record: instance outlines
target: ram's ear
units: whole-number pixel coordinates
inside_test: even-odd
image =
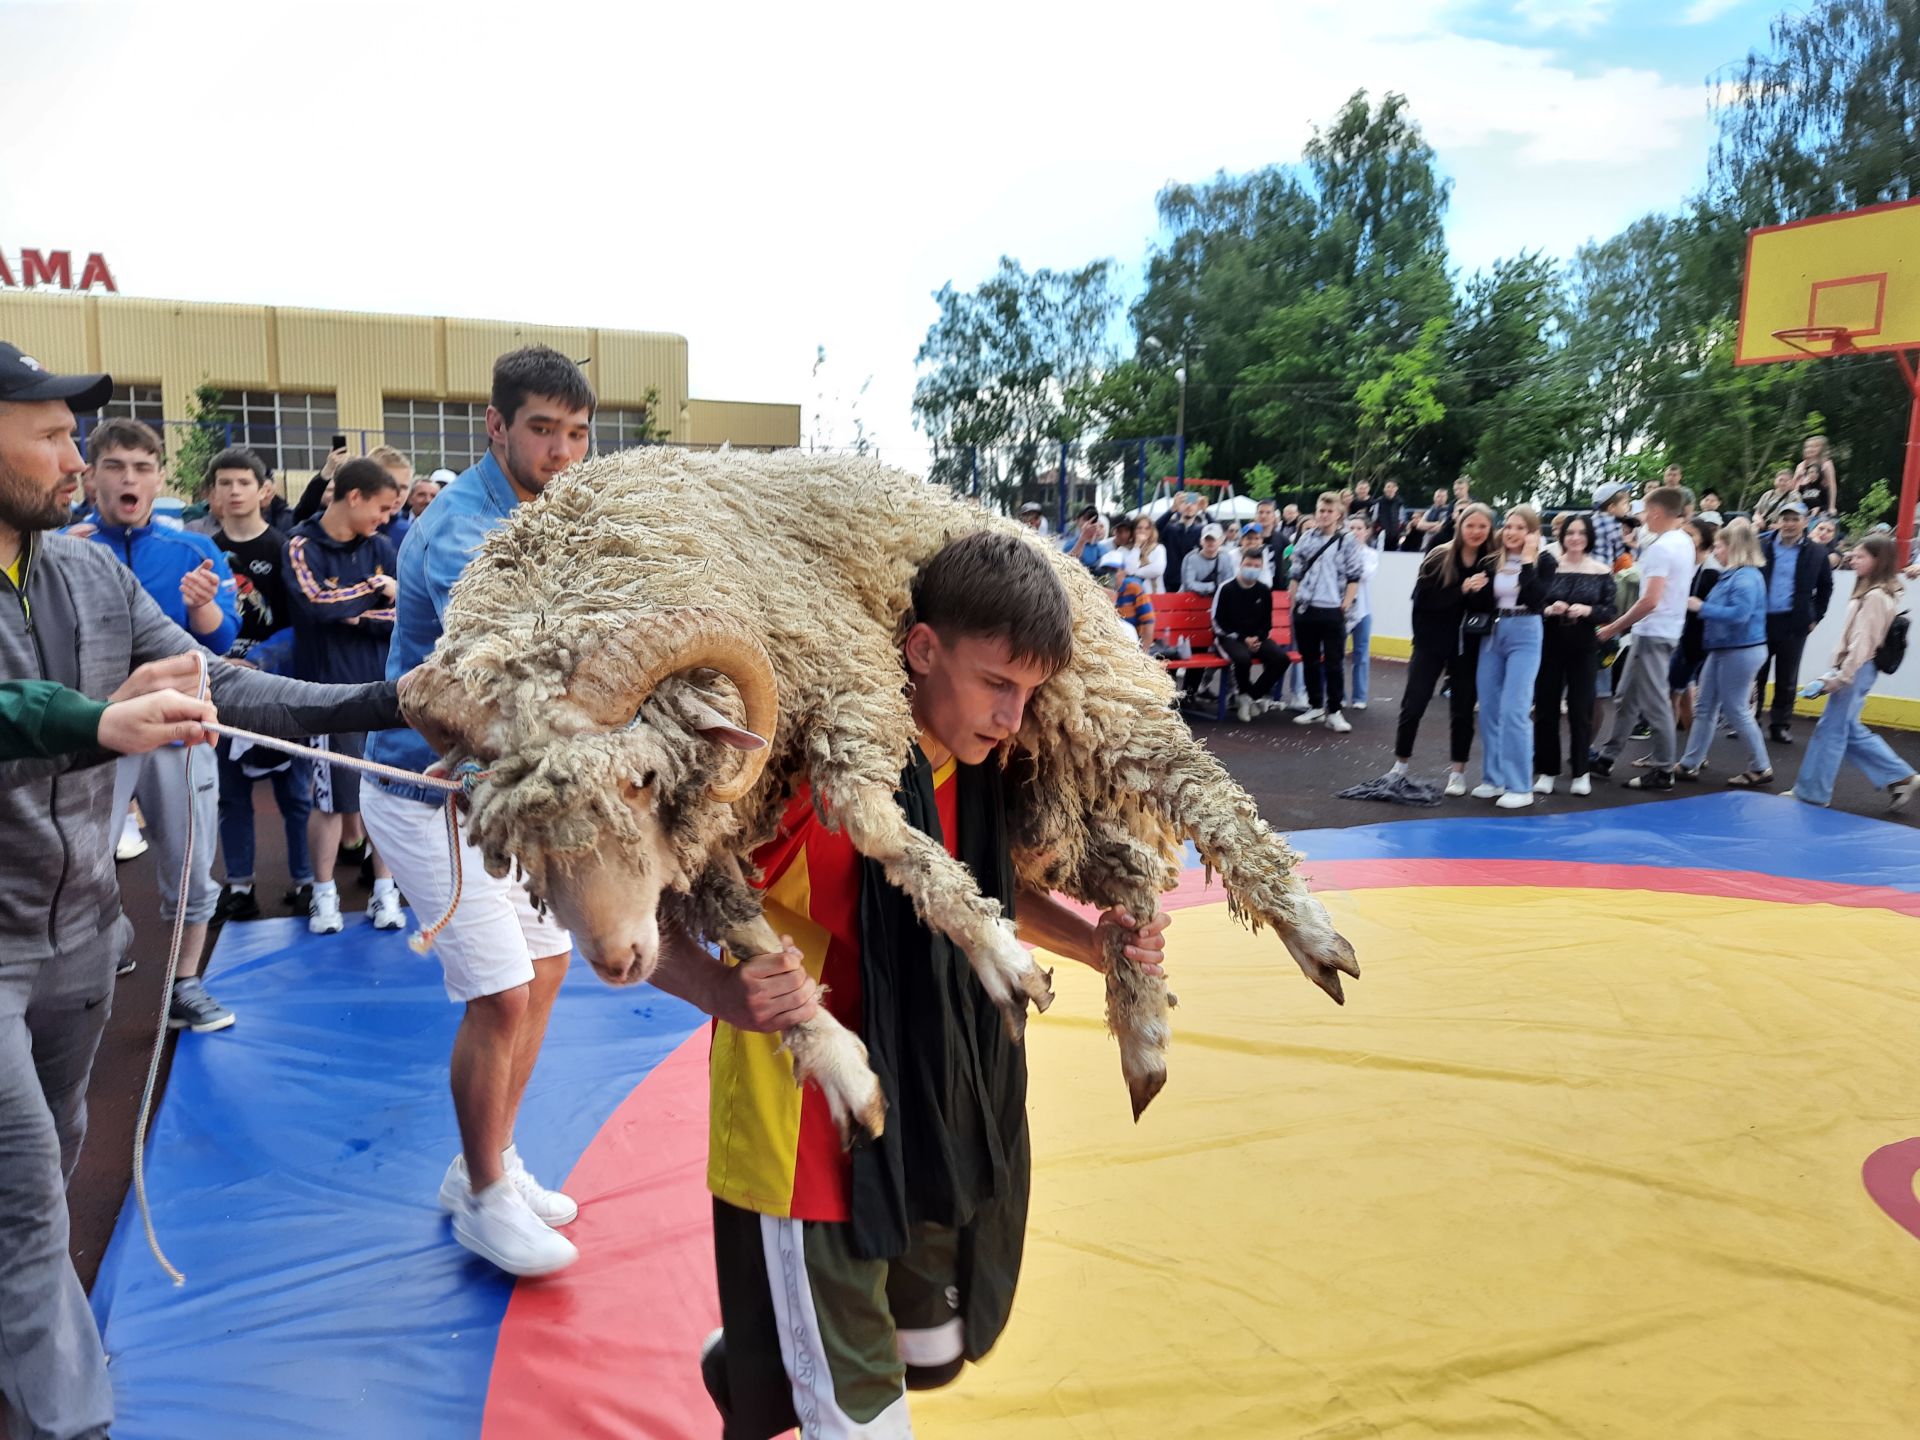
[[[743,751],[758,751],[767,747],[767,739],[734,724],[723,714],[704,700],[691,696],[684,702],[687,711],[694,722],[697,733],[710,742]]]

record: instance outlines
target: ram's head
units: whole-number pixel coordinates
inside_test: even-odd
[[[765,649],[744,624],[724,611],[690,608],[643,613],[568,656],[562,674],[541,673],[542,646],[504,642],[470,646],[451,669],[438,655],[401,681],[401,702],[407,719],[452,766],[472,759],[484,772],[473,790],[467,829],[496,875],[517,864],[535,897],[551,907],[603,979],[616,984],[646,980],[658,962],[660,935],[656,913],[664,890],[685,890],[732,831],[730,807],[754,786],[765,766],[778,717],[777,683]]]

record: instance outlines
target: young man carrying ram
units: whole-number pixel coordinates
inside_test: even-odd
[[[807,1436],[908,1436],[907,1390],[946,1384],[993,1345],[1009,1314],[1023,1248],[1029,1177],[1025,1056],[962,953],[917,918],[912,902],[817,813],[810,790],[791,800],[777,838],[753,855],[766,921],[796,942],[828,1012],[862,1039],[890,1102],[881,1137],[846,1151],[825,1096],[815,1087],[798,1088],[778,1037],[717,1023],[712,1050],[709,1171],[723,1327],[702,1356],[703,1377],[725,1419],[726,1440],[764,1440],[802,1425]],[[1020,728],[1027,701],[1070,657],[1073,634],[1067,595],[1038,549],[1006,533],[978,532],[946,545],[918,573],[904,652],[918,736],[896,798],[910,825],[940,841],[1013,918],[1022,939],[1102,970],[1102,929],[1129,930],[1128,957],[1157,977],[1167,916],[1142,924],[1115,910],[1090,924],[1049,895],[1019,888],[1013,879],[997,752]],[[677,963],[670,945],[653,982],[705,1005],[701,970]]]

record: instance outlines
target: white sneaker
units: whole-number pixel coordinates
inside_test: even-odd
[[[1505,788],[1486,783],[1483,783],[1474,787],[1470,793],[1473,799],[1496,799],[1506,794]]]
[[[1324,708],[1314,707],[1303,712],[1292,719],[1294,724],[1303,726],[1321,722],[1327,717]]]
[[[508,1273],[520,1277],[543,1276],[564,1269],[579,1258],[576,1246],[538,1219],[509,1177],[504,1177],[477,1194],[468,1193],[453,1216],[452,1230],[460,1245]]]
[[[515,1147],[511,1145],[502,1155],[505,1175],[538,1219],[552,1228],[571,1224],[578,1217],[578,1206],[570,1197],[561,1192],[546,1189],[528,1172]],[[438,1198],[442,1211],[456,1215],[471,1193],[469,1172],[462,1155],[457,1154],[449,1165],[440,1188]]]
[[[1367,710],[1368,706],[1368,702],[1364,700],[1350,702],[1347,708],[1363,712]]]
[[[1253,703],[1250,696],[1243,693],[1235,697],[1235,706],[1238,719],[1243,723],[1251,721],[1253,714]]]
[[[405,928],[406,923],[397,889],[381,892],[376,892],[367,911],[373,927],[378,930],[397,930]],[[335,904],[337,914],[337,894]]]
[[[1540,795],[1551,795],[1554,791],[1556,776],[1542,774],[1537,776],[1533,788],[1533,793]]]
[[[1353,727],[1340,711],[1334,711],[1328,715],[1325,722],[1328,729],[1336,733],[1350,733]]]
[[[1583,774],[1574,778],[1571,782],[1569,790],[1570,795],[1581,797],[1590,796],[1592,787],[1590,776]]]
[[[1523,791],[1502,794],[1495,801],[1497,808],[1513,810],[1532,806],[1535,802],[1535,795],[1529,791]]]
[[[148,843],[144,838],[138,822],[130,811],[124,819],[122,832],[116,847],[115,858],[118,862],[130,861],[144,854],[148,848]]]
[[[339,933],[344,928],[337,888],[329,889],[323,892],[317,885],[310,903],[308,918],[308,932],[317,935]]]
[[[1468,793],[1463,772],[1450,771],[1444,789],[1444,795],[1448,797],[1461,797]]]

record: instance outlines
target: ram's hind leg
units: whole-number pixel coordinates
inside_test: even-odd
[[[877,1077],[870,1068],[865,1044],[822,1006],[813,1018],[782,1031],[782,1044],[791,1056],[797,1085],[814,1084],[826,1099],[843,1145],[850,1145],[857,1132],[876,1139],[884,1132],[886,1101]],[[735,957],[771,954],[780,950],[781,940],[763,913],[757,893],[746,883],[736,859],[729,857],[706,873],[694,888],[708,914],[721,917],[720,936]]]
[[[1169,1011],[1177,1002],[1163,977],[1149,976],[1124,954],[1124,932],[1110,931],[1103,942],[1107,1022],[1118,1043],[1123,1073],[1136,1121],[1167,1082],[1166,1054],[1171,1038]],[[1104,909],[1118,907],[1143,920],[1157,912],[1165,864],[1150,846],[1126,833],[1118,817],[1109,817],[1095,828],[1077,890]]]

